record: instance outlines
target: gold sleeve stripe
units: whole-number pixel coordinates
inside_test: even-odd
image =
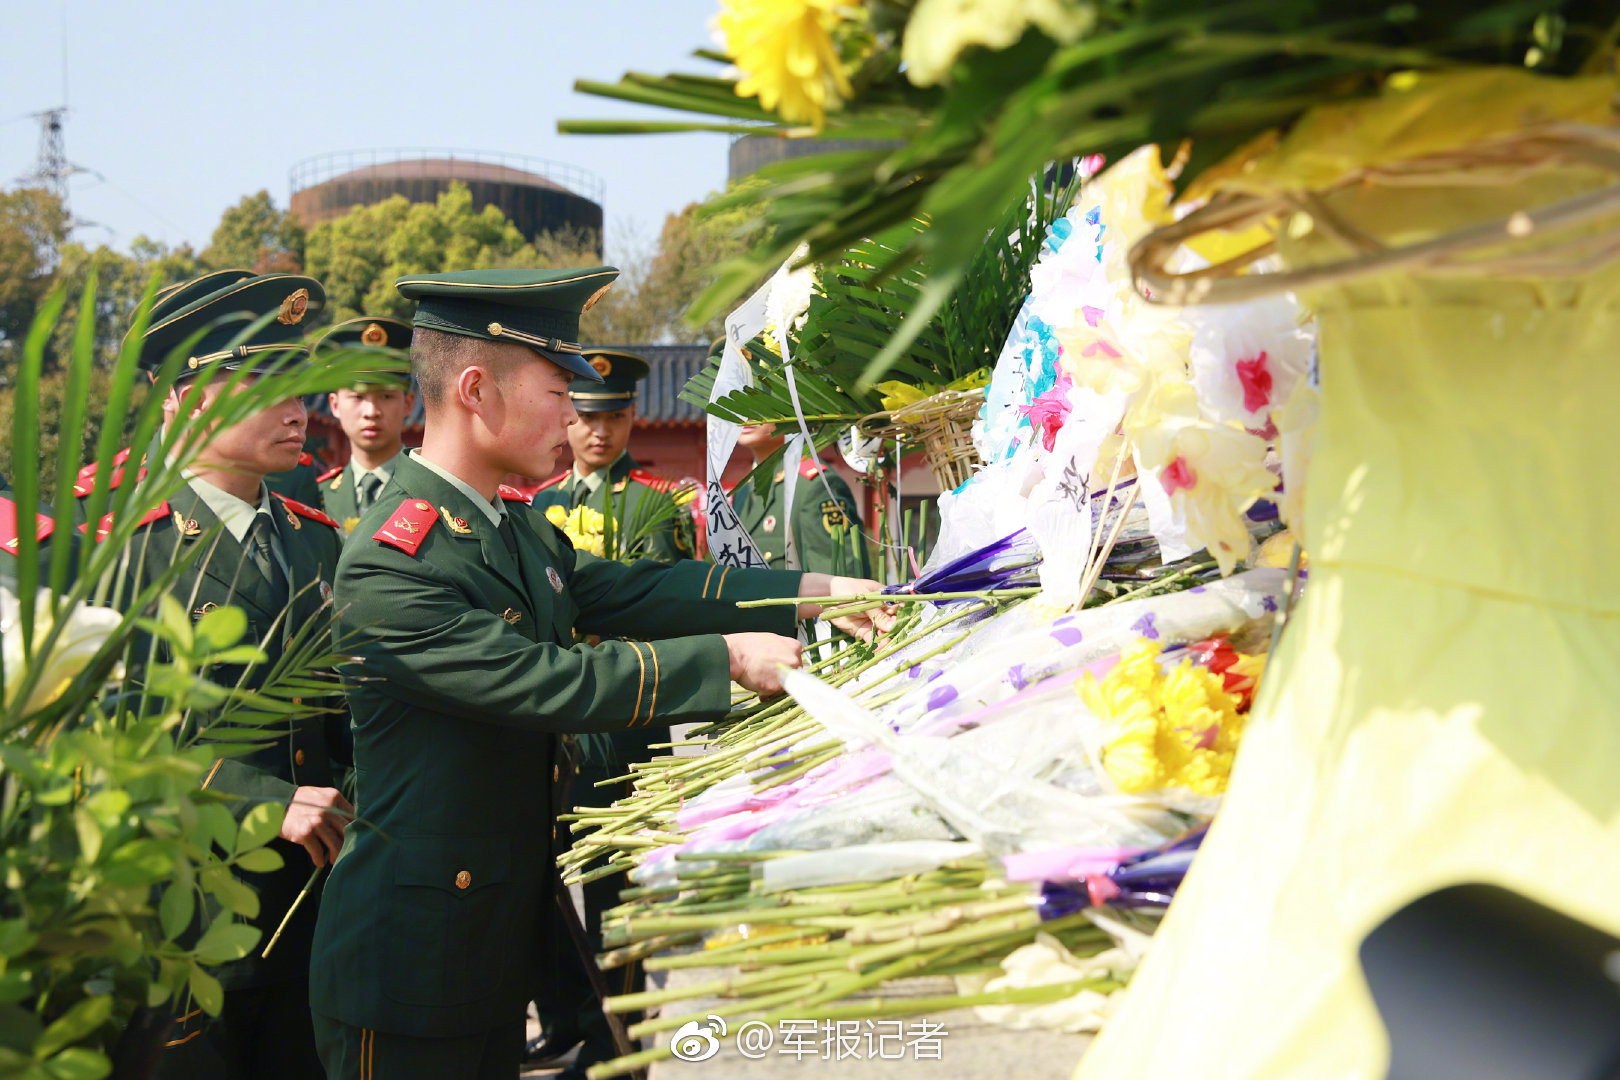
[[[711,580],[715,571],[718,567],[718,564],[711,564],[711,568],[706,576],[702,592],[700,594],[700,599],[707,599],[707,591]]]
[[[368,1029],[362,1028],[362,1043],[361,1080],[374,1080],[373,1057],[375,1040],[375,1031]]]
[[[223,762],[223,758],[217,759],[201,786],[201,789],[206,789],[209,785]]]
[[[635,724],[637,718],[645,686],[645,660],[640,652],[639,644],[632,642],[628,642],[636,652],[641,669],[641,676],[637,698],[630,720],[631,726]]]
[[[723,584],[726,576],[729,572],[730,567],[726,567],[722,571],[720,578],[716,585],[715,599],[720,599],[723,588]]]
[[[654,670],[652,695],[649,704],[649,711],[646,723],[650,724],[653,720],[655,714],[658,685],[660,676],[658,662],[655,649],[651,642],[647,642],[648,648],[652,658]]]

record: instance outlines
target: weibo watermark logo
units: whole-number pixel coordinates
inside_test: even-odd
[[[720,1048],[719,1038],[727,1034],[726,1022],[718,1015],[710,1014],[705,1022],[689,1021],[676,1031],[671,1041],[671,1051],[675,1057],[683,1061],[694,1062],[704,1061],[715,1056]]]

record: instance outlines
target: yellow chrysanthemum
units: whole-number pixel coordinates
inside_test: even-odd
[[[1077,685],[1080,697],[1102,725],[1105,739],[1101,754],[1103,768],[1121,791],[1131,793],[1177,787],[1208,796],[1224,793],[1244,720],[1237,710],[1239,698],[1225,690],[1221,676],[1185,660],[1166,673],[1158,664],[1159,645],[1143,639],[1126,649],[1116,667],[1101,681],[1088,674]]]
[[[737,96],[757,97],[761,105],[793,123],[809,123],[820,129],[827,110],[836,110],[853,92],[831,33],[853,5],[847,0],[722,0],[717,23],[726,51],[743,74],[736,87]]]
[[[604,554],[604,531],[605,519],[602,513],[588,506],[582,505],[569,512],[560,506],[552,506],[546,509],[546,518],[565,532],[575,548],[599,557]]]

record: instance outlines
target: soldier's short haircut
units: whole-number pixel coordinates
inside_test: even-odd
[[[508,365],[505,356],[493,355],[498,350],[480,349],[486,342],[482,339],[419,327],[413,330],[410,356],[412,369],[426,408],[436,408],[442,404],[461,371],[470,364],[482,361],[489,369],[498,384]]]

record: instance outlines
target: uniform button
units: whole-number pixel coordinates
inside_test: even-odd
[[[295,765],[300,766],[304,765],[306,759],[306,755],[304,749],[297,749],[294,756]]]
[[[560,766],[554,765],[553,774],[553,781],[560,783]]]
[[[471,885],[471,877],[470,872],[463,870],[456,875],[455,882],[458,889],[465,890]]]
[[[769,551],[765,551],[761,554],[764,560],[769,561],[773,557],[773,553]]]

